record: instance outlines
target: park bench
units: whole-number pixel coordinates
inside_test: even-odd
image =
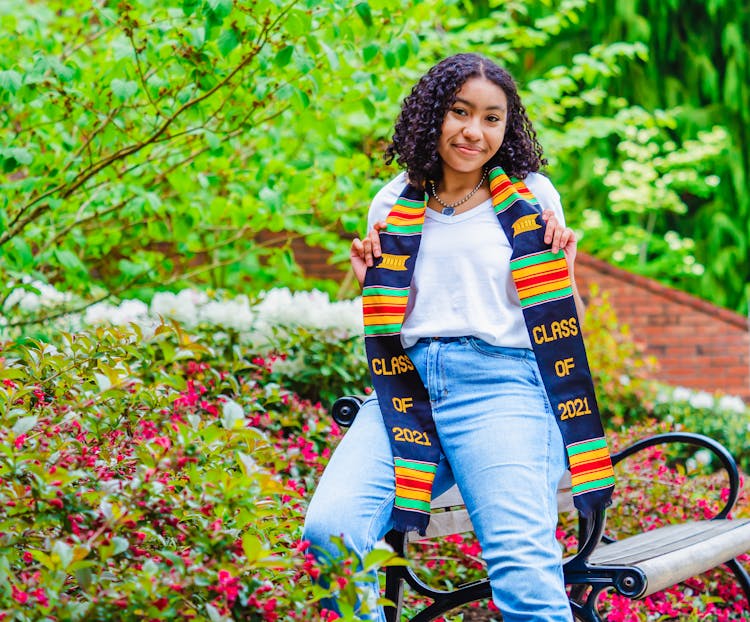
[[[736,558],[750,550],[750,519],[727,519],[740,493],[740,476],[734,458],[723,445],[703,435],[688,433],[664,433],[645,438],[611,456],[615,465],[642,450],[662,444],[679,443],[709,449],[718,459],[729,478],[729,493],[723,508],[713,518],[663,526],[618,540],[605,536],[606,513],[603,509],[588,520],[578,515],[579,546],[576,554],[564,559],[565,583],[570,586],[570,602],[575,618],[585,622],[601,622],[595,603],[602,590],[612,589],[629,599],[642,599],[656,592],[723,565],[733,573],[750,604],[750,576]],[[461,606],[492,597],[488,578],[447,590],[435,589],[419,578],[418,570],[410,566],[388,566],[385,572],[385,597],[396,605],[385,609],[388,622],[398,622],[401,618],[404,584],[408,585],[417,593],[433,601],[410,618],[410,622],[427,622]],[[386,542],[400,555],[405,557],[408,543],[424,539],[434,539],[472,531],[471,522],[456,486],[431,501],[432,513],[426,536],[422,537],[417,533],[388,532]],[[361,403],[361,398],[348,396],[336,401],[332,408],[332,416],[344,428],[352,423]],[[569,475],[565,476],[558,487],[558,513],[574,511]]]

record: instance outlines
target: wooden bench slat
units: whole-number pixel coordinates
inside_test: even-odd
[[[615,543],[599,546],[589,559],[594,563],[600,563],[600,556],[606,555],[607,563],[636,564],[641,561],[649,559],[655,556],[668,553],[673,549],[693,545],[705,539],[739,527],[743,521],[725,521],[696,521],[685,523],[665,526],[631,536],[625,537]]]
[[[601,544],[590,557],[591,565],[629,565],[640,568],[648,579],[647,588],[642,598],[720,565],[750,550],[750,519],[724,519],[666,526],[609,544]],[[654,544],[648,554],[649,544]]]

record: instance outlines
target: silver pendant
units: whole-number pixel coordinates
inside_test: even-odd
[[[442,214],[448,216],[452,216],[455,212],[455,208],[453,207],[444,207],[441,211]]]

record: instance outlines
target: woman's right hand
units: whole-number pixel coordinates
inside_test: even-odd
[[[350,257],[351,265],[360,287],[362,287],[364,282],[366,270],[374,264],[374,259],[381,256],[379,232],[387,227],[386,222],[377,222],[364,239],[355,238],[352,242],[350,252]]]

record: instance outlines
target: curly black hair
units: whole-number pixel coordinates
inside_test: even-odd
[[[522,179],[547,163],[536,133],[521,101],[514,80],[508,72],[483,56],[471,52],[448,57],[431,68],[418,82],[403,102],[400,114],[395,125],[392,142],[385,150],[385,163],[390,164],[395,157],[399,165],[406,168],[410,183],[423,189],[427,180],[439,181],[442,177],[442,164],[437,148],[445,115],[455,102],[458,91],[467,80],[474,77],[486,78],[502,89],[508,100],[508,116],[503,144],[486,165],[490,168],[499,165],[510,176]]]

